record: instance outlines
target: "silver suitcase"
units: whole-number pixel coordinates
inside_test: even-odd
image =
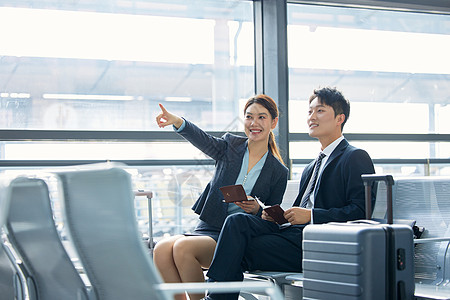
[[[304,275],[303,288],[303,299],[317,299],[330,300],[371,299],[375,300],[392,299],[414,299],[414,273],[413,232],[410,226],[392,224],[392,186],[394,182],[392,176],[363,175],[366,187],[366,218],[371,215],[370,211],[371,195],[370,189],[372,182],[382,180],[386,182],[388,189],[388,224],[382,224],[368,220],[355,221],[344,223],[332,223],[306,226],[303,233],[303,271]]]

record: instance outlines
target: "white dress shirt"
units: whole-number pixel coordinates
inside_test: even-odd
[[[334,141],[324,149],[320,151],[326,155],[322,160],[322,162],[319,171],[316,184],[314,189],[310,196],[308,203],[306,207],[307,209],[311,209],[311,224],[313,224],[313,210],[315,198],[315,192],[319,182],[320,182],[322,173],[328,159],[332,153],[336,148],[340,142],[345,138],[342,134],[339,138]]]

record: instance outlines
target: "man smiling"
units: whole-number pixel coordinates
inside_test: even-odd
[[[342,134],[343,127],[350,115],[350,104],[338,90],[329,87],[315,90],[309,101],[309,110],[307,120],[310,136],[318,139],[321,149],[319,156],[304,169],[301,179],[299,193],[292,207],[284,212],[284,216],[292,226],[278,226],[264,211],[261,217],[247,214],[239,214],[230,215],[226,220],[221,231],[212,263],[207,274],[209,281],[236,281],[243,280],[243,271],[250,270],[302,272],[302,232],[305,225],[312,223],[341,222],[365,218],[364,187],[360,174],[374,174],[374,169],[372,161],[366,151],[354,147],[349,144]],[[237,299],[239,294],[211,294],[206,298],[215,299]]]

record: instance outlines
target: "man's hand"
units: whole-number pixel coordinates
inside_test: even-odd
[[[263,209],[262,213],[261,218],[268,221],[275,223],[275,222],[272,217],[270,217]]]
[[[291,207],[285,211],[284,216],[292,225],[299,225],[309,223],[311,220],[311,211],[312,210],[303,208],[297,207]]]

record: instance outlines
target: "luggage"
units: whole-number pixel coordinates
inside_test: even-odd
[[[382,180],[386,182],[388,195],[388,224],[383,224],[369,220],[365,220],[342,223],[332,223],[306,226],[303,232],[303,271],[304,275],[303,288],[303,299],[345,300],[354,299],[393,300],[414,298],[414,270],[413,233],[410,226],[393,224],[392,203],[392,186],[394,182],[392,176],[362,175],[366,190],[366,219],[371,217],[371,191],[372,183]]]

